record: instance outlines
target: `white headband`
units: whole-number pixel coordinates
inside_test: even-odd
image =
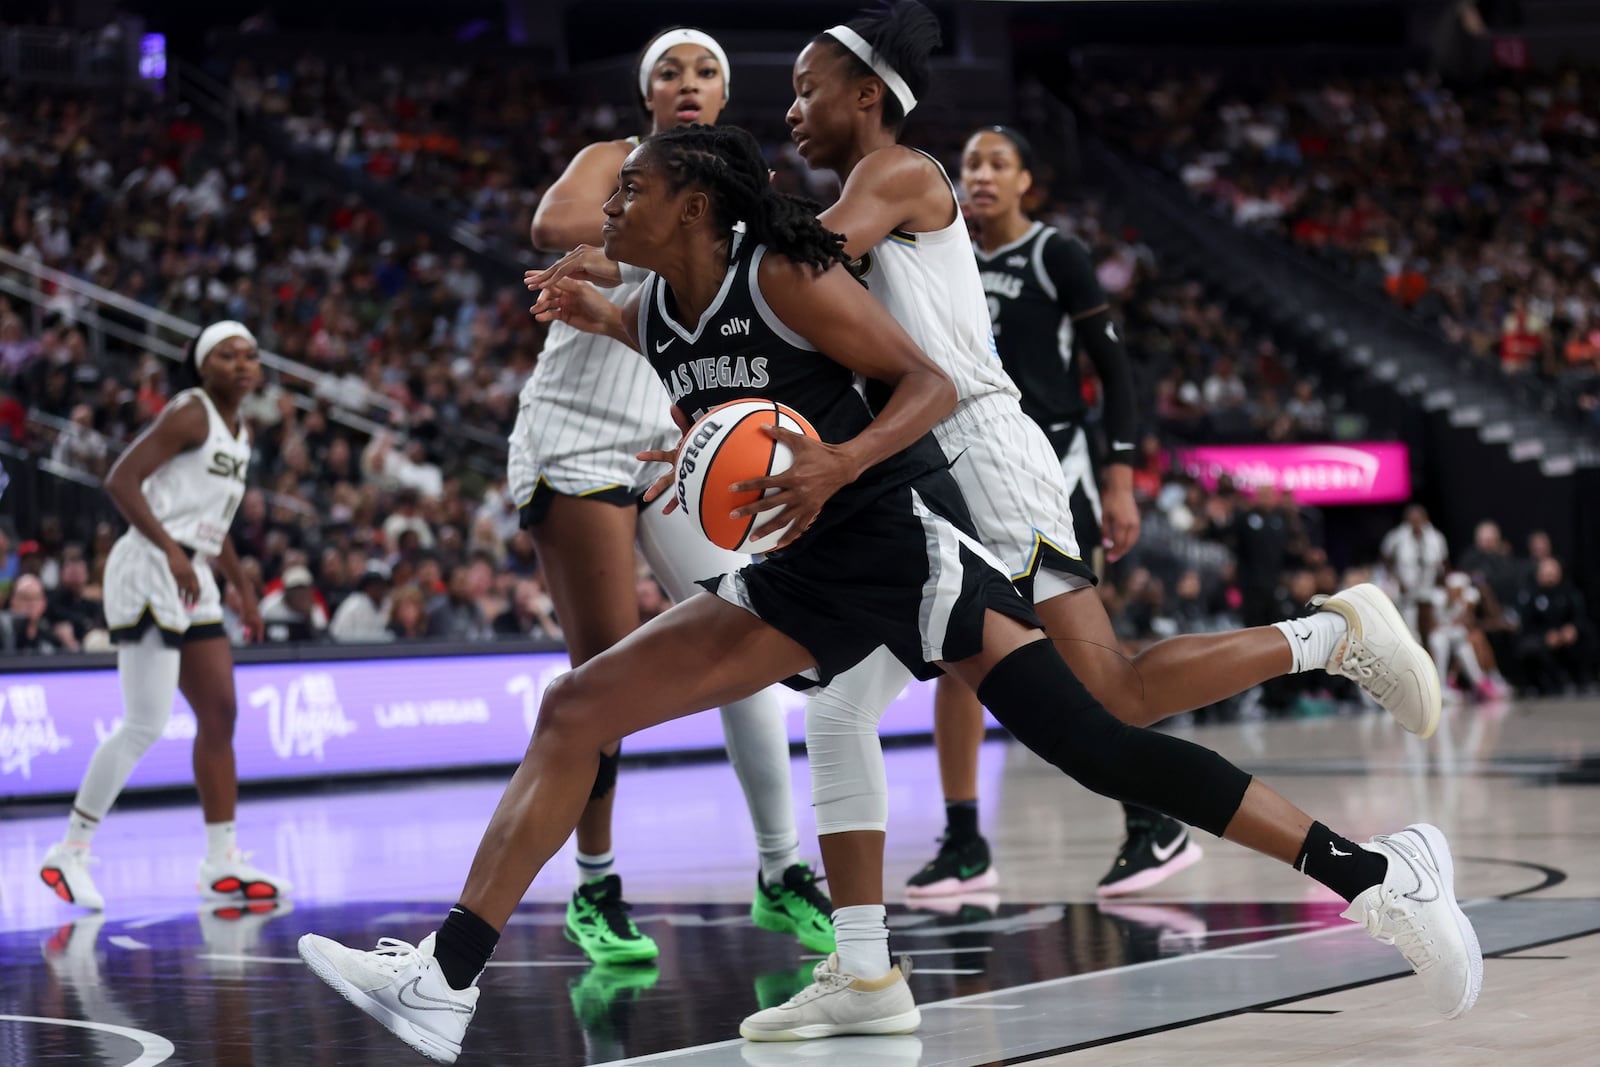
[[[908,115],[916,106],[918,101],[909,86],[896,70],[880,55],[873,50],[869,43],[854,30],[844,25],[838,25],[824,32],[836,40],[864,63],[883,81],[899,103],[904,114]]]
[[[232,320],[222,320],[207,326],[200,334],[196,342],[194,359],[197,372],[201,367],[204,360],[219,343],[234,338],[244,338],[253,345],[257,343],[253,333],[242,323]]]
[[[641,58],[638,74],[640,95],[644,100],[649,101],[651,75],[654,67],[672,48],[686,44],[701,45],[716,58],[720,66],[724,84],[724,103],[729,99],[730,72],[726,54],[716,40],[704,32],[692,29],[677,29],[665,32],[653,42],[650,48]]]

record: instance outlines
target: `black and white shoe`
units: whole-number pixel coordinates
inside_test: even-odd
[[[1130,821],[1127,837],[1111,868],[1098,884],[1096,892],[1099,897],[1113,897],[1134,893],[1150,888],[1199,861],[1203,856],[1203,850],[1192,839],[1187,826],[1163,815],[1152,821]]]
[[[993,865],[987,840],[980,835],[958,838],[946,834],[936,856],[908,880],[906,894],[910,899],[968,894],[991,889],[998,885],[998,873]]]

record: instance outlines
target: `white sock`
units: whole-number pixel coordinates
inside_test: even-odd
[[[580,851],[575,855],[580,885],[603,878],[613,873],[614,865],[614,851],[608,850],[604,853],[592,855]]]
[[[798,843],[774,850],[762,849],[760,853],[760,871],[764,883],[769,886],[779,886],[783,884],[784,875],[788,868],[800,862]]]
[[[868,980],[884,977],[891,968],[886,920],[886,908],[882,905],[860,905],[835,909],[832,916],[836,934],[836,949],[840,972]]]
[[[101,820],[86,817],[74,810],[69,817],[69,823],[65,841],[69,845],[76,847],[88,848]]]
[[[211,862],[219,862],[227,860],[236,848],[236,825],[234,821],[205,824],[207,843],[206,859]]]
[[[1340,639],[1348,630],[1348,623],[1342,615],[1331,611],[1322,611],[1308,617],[1283,621],[1273,624],[1285,637],[1292,653],[1293,663],[1289,673],[1324,669]]]

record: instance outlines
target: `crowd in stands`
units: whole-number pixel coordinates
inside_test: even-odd
[[[633,124],[607,105],[573,110],[520,63],[412,63],[365,61],[358,55],[327,56],[308,54],[282,65],[245,58],[235,63],[227,79],[246,114],[259,121],[279,124],[296,144],[316,150],[447,215],[486,247],[516,256],[525,253],[532,214],[540,195],[572,155],[592,140],[631,134]]]
[[[1098,279],[1122,325],[1127,350],[1135,355],[1139,411],[1145,413],[1159,446],[1222,441],[1233,443],[1286,443],[1328,439],[1341,398],[1323,394],[1313,368],[1300,365],[1294,353],[1282,350],[1270,333],[1228,311],[1202,284],[1167,270],[1135,230],[1106,219],[1104,204],[1092,200],[1057,204],[1041,213],[1044,220],[1075,236],[1090,248]]]
[[[1250,88],[1207,74],[1087,88],[1082,103],[1103,133],[1175,175],[1243,227],[1269,232],[1338,265],[1363,284],[1382,291],[1454,342],[1513,373],[1557,379],[1569,397],[1600,424],[1595,392],[1600,361],[1600,73],[1572,70],[1553,76],[1529,72],[1462,86],[1423,74]]]
[[[235,62],[225,76],[245,112],[255,120],[279,126],[294,144],[314,150],[431,208],[487,250],[520,261],[536,258],[527,240],[533,213],[543,193],[581,149],[595,142],[640,134],[646,123],[640,110],[606,103],[579,103],[516,62],[377,62],[344,52],[336,57],[311,54],[278,64],[247,58]],[[770,151],[779,188],[816,196],[830,181],[808,172],[787,139],[787,128],[776,119],[752,127]]]
[[[424,235],[402,236],[362,202],[291,177],[258,144],[228,142],[207,126],[147,95],[99,96],[40,92],[0,87],[0,202],[11,206],[0,222],[0,245],[136,302],[195,323],[233,317],[252,324],[264,348],[307,365],[320,375],[314,391],[326,404],[423,437],[436,422],[464,422],[499,430],[514,417],[516,392],[531,369],[540,334],[514,288],[491,291],[458,255],[445,259]],[[23,307],[0,307],[0,369],[7,393],[26,407],[68,420],[79,403],[90,403],[94,428],[115,441],[153,414],[148,406],[160,397],[160,362],[123,337],[107,337],[108,363],[92,360],[79,321],[83,302],[63,288],[50,301],[51,316],[33,329]],[[144,326],[136,316],[113,308],[111,322],[137,334]]]

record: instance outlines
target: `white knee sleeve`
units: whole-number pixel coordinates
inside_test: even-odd
[[[95,749],[73,805],[84,814],[101,819],[112,806],[138,761],[153,743],[160,738],[170,715],[179,682],[180,650],[164,647],[159,631],[151,627],[137,644],[125,644],[118,648],[118,670],[124,705],[122,719],[116,729]]]
[[[770,688],[748,698],[723,706],[721,713],[726,750],[743,791],[752,820],[759,852],[765,857],[798,858],[799,840],[795,821],[787,730],[778,694]]]
[[[880,647],[860,664],[836,678],[808,701],[806,712],[807,746],[818,835],[858,831],[885,831],[887,823],[888,807],[886,772],[877,730],[882,713],[910,681],[910,673],[891,653]]]

